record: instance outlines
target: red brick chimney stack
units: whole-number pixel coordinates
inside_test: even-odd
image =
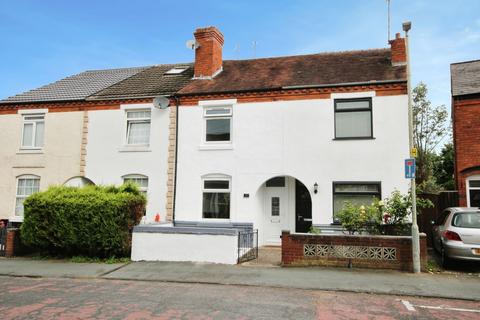
[[[400,33],[396,33],[395,39],[394,40],[390,40],[389,42],[391,46],[391,57],[392,65],[395,66],[401,65],[405,65],[407,61],[406,50],[406,45],[405,38],[401,38]]]
[[[195,57],[194,74],[195,78],[204,79],[210,79],[222,71],[222,49],[224,41],[223,34],[215,27],[211,26],[209,27],[196,29],[194,36],[199,45],[195,50]]]

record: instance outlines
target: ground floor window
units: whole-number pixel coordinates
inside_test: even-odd
[[[15,216],[23,216],[24,210],[23,201],[29,196],[34,193],[39,191],[40,177],[32,175],[24,175],[17,178],[16,202],[15,209]]]
[[[480,176],[478,179],[472,180],[467,181],[468,189],[468,197],[469,201],[468,206],[471,207],[480,207]]]
[[[342,209],[346,202],[358,205],[370,205],[374,198],[381,199],[381,182],[333,182],[333,203],[334,215]]]
[[[143,175],[128,175],[123,177],[123,182],[125,183],[130,182],[136,184],[141,192],[146,196],[147,196],[148,186],[148,177]]]
[[[230,180],[225,178],[226,179],[211,178],[213,179],[203,179],[203,192],[202,217],[206,219],[230,219]]]

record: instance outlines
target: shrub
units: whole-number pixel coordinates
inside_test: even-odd
[[[138,224],[143,216],[146,200],[134,184],[125,184],[119,187],[111,186],[87,186],[82,188],[61,186],[53,186],[43,192],[36,193],[28,197],[24,203],[24,221],[21,227],[21,236],[24,243],[37,249],[58,255],[83,255],[93,257],[125,256],[129,254],[131,238],[131,231],[134,225]]]
[[[366,231],[370,234],[388,234],[392,235],[405,234],[409,232],[409,223],[408,219],[411,214],[412,201],[410,193],[406,195],[402,195],[398,190],[395,190],[383,202],[376,199],[369,205],[355,205],[347,201],[342,210],[335,215],[340,221],[343,228],[351,234],[358,232]],[[417,213],[420,214],[422,209],[432,207],[433,203],[427,199],[417,198]]]

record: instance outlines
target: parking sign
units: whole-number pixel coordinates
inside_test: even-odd
[[[410,159],[405,159],[405,178],[408,179],[414,179],[415,177],[416,166],[415,162],[415,158],[408,158]]]

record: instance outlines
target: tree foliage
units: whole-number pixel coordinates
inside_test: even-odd
[[[417,161],[417,165],[416,180],[421,189],[436,183],[432,181],[433,175],[433,165],[436,155],[435,151],[450,133],[450,128],[447,109],[445,105],[433,106],[427,97],[428,91],[426,84],[420,82],[413,90],[414,142],[418,152]]]
[[[433,174],[435,178],[436,183],[444,190],[455,190],[454,173],[454,163],[455,159],[454,154],[454,147],[452,142],[448,142],[450,143],[445,144],[440,153],[436,158],[434,162],[433,170]]]

